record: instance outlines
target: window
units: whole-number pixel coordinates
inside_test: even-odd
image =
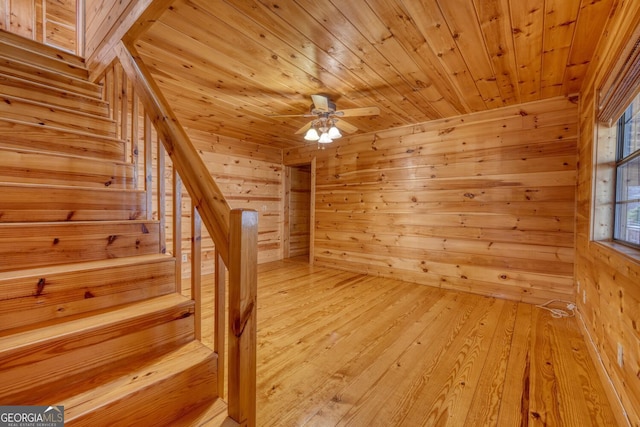
[[[630,105],[618,121],[616,167],[616,187],[614,233],[614,239],[624,243],[640,247],[640,95]]]

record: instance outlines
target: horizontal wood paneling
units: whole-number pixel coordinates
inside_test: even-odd
[[[597,243],[593,240],[611,239],[612,235],[611,216],[599,213],[608,210],[607,205],[615,192],[613,180],[609,180],[598,171],[610,167],[610,157],[594,157],[594,152],[603,153],[614,148],[607,139],[616,131],[596,121],[599,91],[617,60],[619,53],[626,44],[636,42],[629,37],[640,25],[640,10],[636,2],[618,2],[615,12],[608,23],[583,87],[580,108],[580,134],[579,149],[580,173],[578,177],[576,239],[577,237],[576,274],[579,308],[585,323],[585,338],[594,341],[595,351],[604,364],[598,366],[604,378],[608,377],[613,384],[618,397],[612,397],[613,401],[621,400],[631,425],[640,427],[640,347],[638,343],[640,339],[640,294],[638,286],[640,282],[640,251],[617,245]],[[623,366],[618,365],[619,345],[622,349]]]
[[[430,285],[531,302],[543,302],[555,298],[573,300],[575,185],[577,173],[577,105],[561,97],[549,100],[376,133],[345,138],[321,150],[311,143],[306,148],[286,151],[285,164],[296,164],[317,157],[316,216],[314,250],[316,263],[370,274],[388,276]]]
[[[282,258],[282,191],[283,171],[281,150],[230,138],[224,138],[190,129],[186,130],[232,209],[239,208],[253,209],[258,212],[258,263],[276,260]]]
[[[282,153],[280,149],[200,132],[192,129],[187,129],[189,136],[205,162],[214,179],[232,208],[246,208],[255,210],[259,213],[258,258],[259,263],[282,259],[281,237],[282,233]],[[190,277],[191,247],[191,199],[183,186],[181,209],[182,220],[181,231],[182,241],[181,248],[186,260],[180,260],[184,279]],[[167,217],[165,225],[166,239],[166,247],[169,253],[173,245],[173,231],[171,225],[173,218],[173,196],[170,191],[171,187],[172,165],[169,157],[165,155],[166,168],[165,173],[166,187],[165,202]],[[206,229],[203,226],[201,242],[203,274],[210,274],[214,272],[215,247]],[[152,218],[157,219],[157,193],[155,187]],[[157,152],[154,144],[152,155],[154,170],[157,166]],[[144,181],[143,171],[140,169],[139,183]],[[151,138],[155,138],[154,131]]]

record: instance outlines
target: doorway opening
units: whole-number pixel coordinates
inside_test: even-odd
[[[310,163],[286,166],[285,175],[284,220],[284,258],[295,258],[313,263],[313,234],[315,194],[315,161]]]

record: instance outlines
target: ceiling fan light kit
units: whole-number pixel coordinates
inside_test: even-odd
[[[320,144],[325,144],[330,143],[334,140],[342,137],[341,130],[348,133],[352,133],[358,130],[357,127],[343,120],[342,117],[379,115],[379,111],[378,107],[366,107],[349,109],[336,111],[336,105],[325,95],[311,95],[313,102],[310,108],[310,112],[306,114],[294,115],[270,115],[273,117],[316,117],[297,131],[296,134],[300,134],[305,133],[304,139],[308,141],[316,141]]]
[[[323,117],[317,120],[314,120],[310,127],[303,138],[308,141],[317,141],[320,143],[330,143],[334,140],[343,137],[336,125],[336,120]]]

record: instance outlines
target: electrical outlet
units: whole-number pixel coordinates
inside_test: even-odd
[[[182,262],[185,263],[188,261],[187,256],[187,254],[182,254]]]
[[[624,360],[623,359],[623,347],[621,343],[618,343],[617,346],[617,360],[619,367],[623,367]]]
[[[586,294],[586,290],[583,290],[583,304],[586,304],[587,297]]]

